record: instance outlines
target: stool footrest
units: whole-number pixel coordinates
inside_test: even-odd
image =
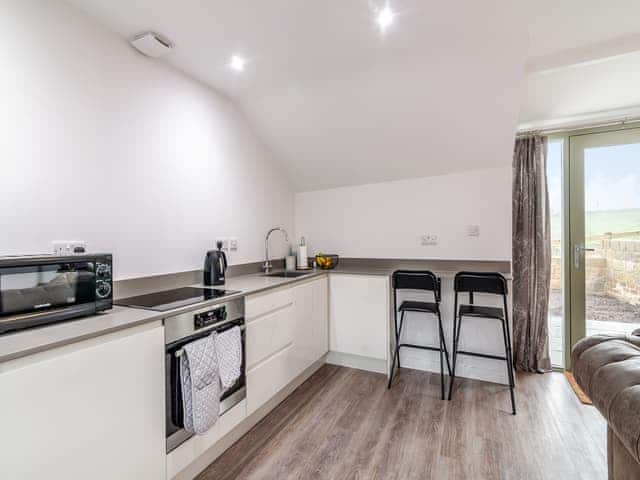
[[[436,351],[440,351],[440,348],[431,346],[418,345],[412,344],[402,343],[397,346],[397,348],[405,347],[422,349],[427,350]]]
[[[459,355],[464,355],[473,356],[477,357],[491,359],[507,361],[507,357],[480,353],[471,352],[459,350],[456,353]]]

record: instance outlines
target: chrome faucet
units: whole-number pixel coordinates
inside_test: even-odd
[[[269,273],[272,268],[272,265],[269,259],[269,239],[271,234],[275,231],[281,231],[284,235],[286,243],[289,241],[288,234],[282,227],[276,227],[269,230],[266,235],[265,240],[265,261],[263,265],[263,270],[264,268],[265,273]]]

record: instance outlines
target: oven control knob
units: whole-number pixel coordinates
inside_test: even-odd
[[[111,272],[110,273],[110,269],[109,265],[105,264],[98,264],[96,271],[97,275],[100,277],[109,277]]]
[[[99,281],[96,285],[96,293],[99,298],[104,298],[109,296],[111,292],[111,287],[109,283],[104,281]]]

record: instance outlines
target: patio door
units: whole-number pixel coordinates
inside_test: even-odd
[[[563,243],[566,269],[565,284],[569,326],[567,348],[586,335],[628,333],[640,327],[640,128],[628,128],[622,130],[573,135],[568,136],[568,167],[563,171],[568,177],[568,194],[564,197],[568,202],[568,208],[564,209],[567,239]]]

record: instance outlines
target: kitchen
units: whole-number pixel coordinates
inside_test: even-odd
[[[149,2],[118,2],[37,0],[4,2],[0,8],[0,56],[4,59],[0,93],[4,107],[0,215],[4,232],[0,244],[0,423],[4,432],[0,457],[0,477],[10,479],[52,478],[195,479],[327,364],[371,372],[386,385],[394,366],[395,383],[410,369],[433,373],[434,392],[428,401],[439,402],[442,358],[438,351],[401,350],[395,365],[395,308],[405,300],[433,302],[433,292],[399,292],[395,299],[392,276],[396,270],[431,271],[440,279],[442,334],[433,320],[415,312],[408,315],[401,340],[414,344],[438,346],[441,334],[450,357],[453,351],[454,279],[457,272],[495,272],[511,282],[511,158],[518,94],[509,82],[518,72],[514,45],[507,46],[499,80],[489,70],[474,71],[486,95],[472,98],[457,92],[415,107],[413,98],[398,98],[413,120],[428,107],[442,111],[444,125],[456,119],[455,107],[463,105],[479,122],[494,105],[490,98],[510,96],[513,104],[493,113],[492,126],[502,133],[488,139],[474,127],[467,132],[476,140],[471,164],[467,147],[452,152],[453,131],[429,123],[430,139],[401,127],[371,130],[400,107],[382,98],[388,86],[377,86],[381,101],[364,114],[359,111],[368,94],[352,84],[364,67],[345,72],[330,60],[313,68],[332,72],[346,98],[362,94],[342,111],[329,109],[336,126],[326,125],[321,106],[336,91],[322,91],[306,74],[313,60],[298,59],[285,73],[291,52],[282,46],[277,13],[256,5],[266,20],[253,32],[272,39],[262,46],[233,5],[225,5],[225,15],[257,51],[247,62],[224,64],[237,47],[206,35],[235,37],[227,29],[209,33],[196,6],[177,13],[168,4],[149,9]],[[181,365],[188,343],[233,331],[236,335],[234,379],[217,397],[218,415],[206,431],[194,434],[185,430]],[[357,30],[373,39],[366,47],[345,28],[339,41],[353,40],[353,47],[331,46],[336,58],[379,59],[380,76],[397,82],[393,46],[382,50],[369,18]],[[509,403],[509,375],[503,360],[461,356],[455,371],[460,386],[469,378],[493,383],[507,412]],[[502,333],[493,319],[477,318],[462,334],[463,349],[504,356]],[[143,55],[130,42],[134,34],[165,25],[175,51],[157,59]],[[459,73],[457,67],[434,78],[424,70],[409,82],[415,93],[428,77],[439,89]],[[223,64],[200,73],[197,64],[205,40]],[[303,30],[323,24],[290,6],[300,18],[301,51],[314,46]],[[77,292],[60,300],[42,286],[62,278]],[[40,300],[16,309],[15,290],[29,290]],[[314,92],[315,119],[297,110],[304,97]],[[404,162],[389,163],[407,140],[416,146]],[[501,307],[502,298],[477,294],[476,302]],[[421,50],[399,32],[398,44],[415,54]],[[323,144],[299,131],[300,125],[323,134]],[[409,21],[405,28],[415,33],[423,24]],[[335,24],[341,12],[324,12]],[[372,12],[348,11],[349,19]],[[281,91],[291,81],[296,95]],[[423,162],[435,154],[448,161]],[[222,93],[208,85],[209,74]],[[381,150],[378,140],[385,135],[387,146]]]

